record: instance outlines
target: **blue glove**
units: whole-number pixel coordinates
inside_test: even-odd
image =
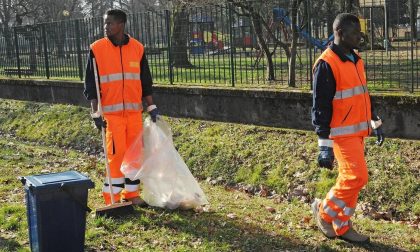
[[[320,167],[331,169],[333,168],[334,159],[334,155],[332,145],[333,147],[333,141],[328,139],[319,139],[318,142],[318,144],[320,148],[320,152],[318,156],[318,163]]]
[[[150,115],[153,122],[156,122],[157,118],[159,115],[159,111],[156,105],[151,105],[149,106],[148,106],[147,110],[149,114]]]
[[[383,143],[385,139],[382,129],[382,121],[378,116],[374,116],[371,121],[371,125],[375,135],[377,136],[377,139],[376,144],[379,146],[381,146]]]

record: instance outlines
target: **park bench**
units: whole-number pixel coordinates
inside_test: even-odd
[[[18,75],[19,73],[19,69],[17,68],[5,68],[4,71],[5,75],[11,76],[12,75]],[[30,76],[34,74],[34,71],[28,68],[21,68],[20,70],[20,74],[26,76]]]
[[[163,49],[161,48],[157,48],[147,47],[149,48],[145,48],[145,50],[146,54],[151,55],[160,55],[162,53]]]

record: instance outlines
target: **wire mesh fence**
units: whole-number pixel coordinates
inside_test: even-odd
[[[289,65],[290,55],[279,43],[290,48],[292,44],[293,34],[290,28],[293,24],[290,9],[290,1],[283,0],[260,6],[258,12],[263,23],[258,24],[239,7],[233,5],[186,8],[129,14],[126,28],[126,32],[143,43],[155,83],[166,83],[252,87],[281,87],[289,85]],[[83,79],[90,43],[104,36],[102,17],[77,20],[66,20],[55,22],[0,29],[0,75],[24,78],[42,78]],[[381,90],[404,90],[415,92],[420,91],[419,78],[420,68],[418,30],[413,28],[413,15],[409,15],[411,9],[397,1],[386,4],[380,0],[361,0],[355,10],[360,19],[363,36],[362,46],[359,50],[365,62],[370,88]],[[332,36],[332,21],[336,15],[344,10],[325,10],[329,16],[323,15],[316,5],[316,1],[307,0],[297,9],[296,77],[296,87],[311,89],[312,67],[316,59],[331,40]],[[272,55],[274,80],[268,80],[269,63],[260,42],[264,41]],[[414,22],[420,26],[420,19],[415,18]]]

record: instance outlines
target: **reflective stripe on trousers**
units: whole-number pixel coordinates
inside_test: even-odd
[[[349,228],[349,221],[352,215],[354,214],[357,203],[357,199],[360,191],[367,182],[368,178],[367,166],[364,157],[364,137],[348,137],[334,139],[334,143],[333,150],[339,166],[338,168],[339,174],[336,183],[331,189],[321,204],[319,210],[322,218],[326,221],[333,224],[334,229],[337,235],[343,235]]]
[[[124,181],[125,181],[124,177],[120,177],[118,178],[111,178],[112,188],[114,194],[118,194],[119,193],[123,190],[124,186]],[[110,193],[110,191],[108,183],[108,177],[106,177],[104,182],[103,189],[102,191],[105,193]]]
[[[127,149],[136,140],[138,136],[142,134],[142,114],[138,111],[133,113],[124,113],[123,115],[105,114],[105,120],[107,121],[106,136],[108,160],[111,174],[111,178],[118,178],[123,186],[118,191],[114,191],[114,193],[121,193],[123,198],[129,198],[138,196],[138,188],[131,185],[127,186],[124,176],[120,169]],[[103,195],[107,204],[107,193],[109,196],[109,188],[108,190],[104,188]]]

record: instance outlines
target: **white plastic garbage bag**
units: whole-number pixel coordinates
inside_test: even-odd
[[[160,117],[156,123],[152,123],[150,117],[145,120],[142,139],[144,144],[143,151],[143,164],[138,168],[138,162],[141,158],[130,161],[125,157],[121,171],[132,180],[140,179],[143,186],[142,193],[142,197],[149,205],[159,207],[171,209],[179,208],[188,209],[208,204],[208,202],[204,193],[175,148],[172,139],[172,133],[168,124]],[[135,144],[129,148],[136,148]],[[135,169],[137,171],[134,176]]]

